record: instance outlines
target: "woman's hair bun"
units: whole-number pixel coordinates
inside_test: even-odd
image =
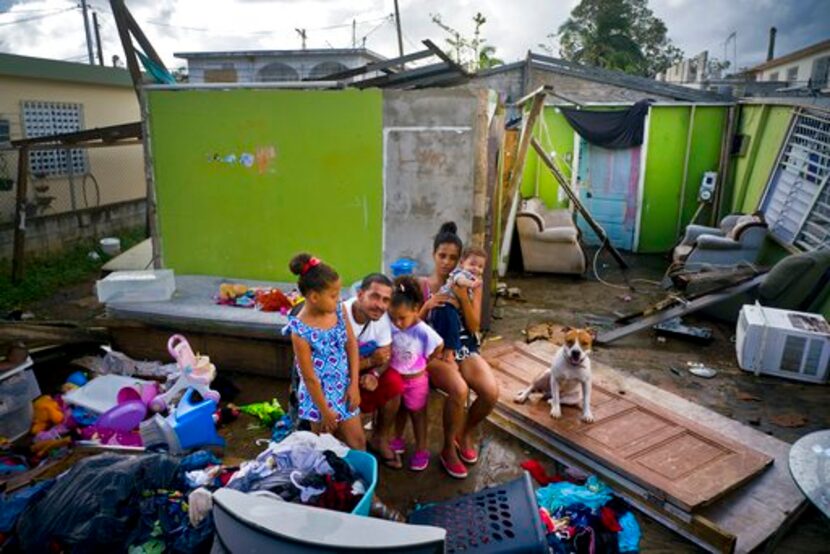
[[[458,229],[455,222],[449,221],[451,222],[446,222],[442,224],[439,230],[439,234],[457,234]]]

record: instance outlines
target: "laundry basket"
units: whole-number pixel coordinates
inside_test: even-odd
[[[0,375],[0,437],[13,441],[26,434],[30,430],[33,414],[32,401],[40,395],[40,390],[32,369],[33,361],[29,358],[22,364],[1,374]]]
[[[445,552],[449,554],[458,552],[493,553],[547,553],[547,544],[529,474],[525,471],[523,476],[504,484],[492,487],[448,501],[430,504],[417,509],[409,515],[409,523],[443,527],[447,532]]]

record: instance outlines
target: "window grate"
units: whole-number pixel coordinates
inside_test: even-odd
[[[809,251],[830,247],[830,229],[827,224],[830,214],[830,190],[827,185],[830,174],[830,117],[815,110],[803,109],[796,114],[793,127],[767,190],[761,207],[772,234],[786,243],[794,245],[802,250]]]
[[[24,133],[27,138],[34,138],[78,131],[82,129],[82,104],[32,101],[23,101],[23,117]],[[86,155],[83,149],[57,149],[53,150],[32,150],[29,155],[30,171],[34,176],[50,176],[81,175],[88,172]]]

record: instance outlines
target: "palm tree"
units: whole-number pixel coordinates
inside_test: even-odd
[[[496,49],[493,45],[485,45],[480,49],[477,64],[479,70],[492,68],[504,64],[503,60],[494,56]]]

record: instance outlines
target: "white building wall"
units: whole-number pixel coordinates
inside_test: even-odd
[[[820,58],[830,56],[830,48],[829,48],[818,53],[790,62],[763,69],[758,76],[758,81],[787,81],[788,70],[794,67],[798,68],[797,76],[795,84],[805,84],[811,78],[814,61]],[[775,78],[777,73],[777,79]]]

